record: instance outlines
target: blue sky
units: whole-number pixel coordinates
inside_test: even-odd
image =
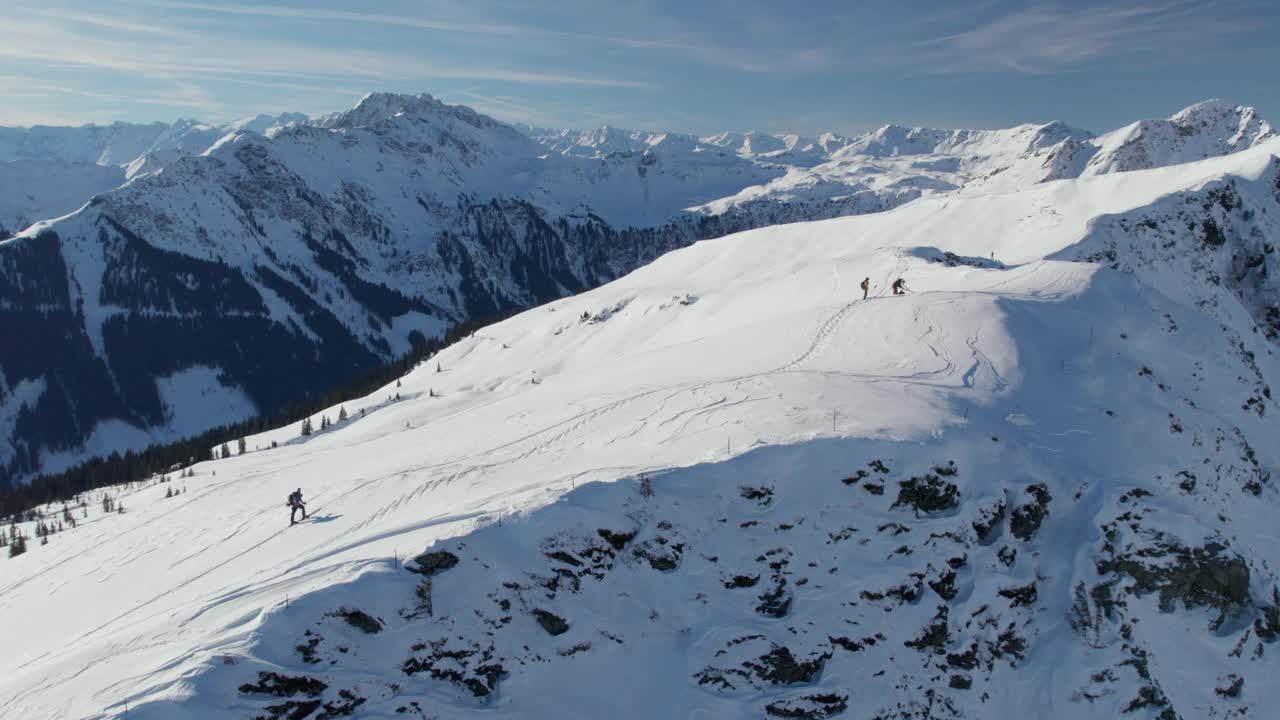
[[[6,0],[0,14],[0,125],[166,120],[187,116],[219,122],[260,112],[325,112],[346,108],[368,91],[426,92],[510,121],[561,127],[616,126],[708,132],[722,129],[854,133],[889,123],[944,127],[994,127],[1055,119],[1102,132],[1142,117],[1163,117],[1195,101],[1217,96],[1258,107],[1265,116],[1280,121],[1279,3],[1272,0],[1061,2],[870,0],[776,2],[767,0],[606,1],[578,0],[339,0]]]

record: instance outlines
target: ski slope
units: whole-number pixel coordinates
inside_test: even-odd
[[[343,405],[349,419],[304,439],[297,425],[247,439],[247,454],[196,465],[194,477],[113,492],[127,511],[104,515],[94,494],[81,524],[0,565],[0,718],[268,718],[271,704],[312,700],[236,690],[265,672],[322,678],[329,688],[315,697],[359,717],[751,717],[803,710],[813,717],[914,717],[927,706],[933,717],[1116,717],[1138,696],[1142,714],[1172,706],[1181,717],[1272,717],[1280,707],[1275,678],[1280,649],[1261,640],[1276,579],[1275,487],[1246,491],[1247,454],[1255,470],[1278,467],[1275,401],[1259,400],[1270,413],[1241,412],[1251,376],[1280,379],[1280,366],[1246,308],[1229,290],[1182,274],[1176,263],[1117,271],[1075,255],[1125,238],[1111,220],[1148,213],[1229,179],[1248,203],[1275,203],[1277,141],[1188,165],[1041,184],[1019,192],[925,198],[885,213],[756,230],[680,249],[613,283],[482,329],[372,396]],[[1107,579],[1100,560],[1173,539],[1190,549],[1221,539],[1248,567],[1248,601],[1232,604],[1220,623],[1202,604],[1161,611],[1154,593],[1131,592],[1120,610],[1089,599],[1083,629],[1068,627],[1076,587]],[[960,502],[939,512],[895,508],[900,483],[949,466],[957,466]],[[462,562],[433,578],[433,614],[415,611],[407,560],[429,548],[450,550]],[[1042,528],[1026,540],[977,526],[999,522],[1038,482],[1053,498]],[[604,562],[598,579],[565,564],[579,589],[546,586],[553,551]],[[365,636],[330,614],[353,607],[381,619],[382,632]],[[290,528],[284,497],[302,487],[312,519]],[[770,582],[787,601],[780,616],[751,607]],[[637,533],[613,555],[595,536],[597,527]],[[781,648],[798,661],[772,674],[754,668]],[[1179,492],[1174,476],[1183,467],[1200,473],[1196,492]],[[1242,678],[1246,703],[1216,692],[1228,676]],[[877,470],[848,484],[840,479],[881,460],[887,468],[876,493]],[[546,630],[535,610],[571,620],[563,635]],[[404,669],[428,650],[438,676]],[[937,653],[921,632],[941,622],[945,641]],[[467,652],[504,666],[491,680]],[[888,297],[887,284],[903,276],[911,294]],[[651,477],[654,497],[640,495],[634,478]],[[738,571],[762,584],[730,590]],[[861,278],[871,278],[873,298],[861,301]],[[1198,253],[1189,230],[1178,253]],[[315,663],[301,650],[315,631]],[[1002,593],[1030,586],[1032,601]]]

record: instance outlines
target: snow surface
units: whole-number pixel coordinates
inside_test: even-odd
[[[360,717],[743,717],[848,704],[847,717],[1001,717],[1106,718],[1173,708],[1182,717],[1275,717],[1278,650],[1262,633],[1276,583],[1276,404],[1268,391],[1258,411],[1247,401],[1280,367],[1237,289],[1188,274],[1190,255],[1221,263],[1195,229],[1172,223],[1174,258],[1152,257],[1128,224],[1228,185],[1249,203],[1276,203],[1280,140],[1187,165],[1043,183],[1017,192],[927,197],[885,213],[760,229],[680,249],[605,287],[536,309],[476,333],[369,397],[344,404],[348,419],[305,439],[296,425],[247,439],[248,454],[196,465],[193,477],[113,491],[127,511],[103,515],[91,493],[86,520],[1,566],[0,631],[0,717],[31,718],[250,718],[307,695],[273,697],[242,688],[268,672],[317,678],[328,686],[316,699]],[[1107,558],[1154,556],[1172,541],[1192,549],[1220,540],[1249,568],[1248,599],[1223,610],[1161,603],[1100,564]],[[958,484],[958,502],[936,513],[901,507],[900,484],[933,473]],[[460,564],[431,578],[427,611],[405,562],[428,548],[453,553]],[[1036,483],[1053,497],[1039,534],[1016,539],[1005,509],[1025,507]],[[302,487],[313,519],[289,528],[284,498]],[[332,614],[345,608],[378,617],[381,631],[367,635]],[[910,295],[886,296],[893,278],[906,277]],[[1250,220],[1274,238],[1280,217]],[[861,278],[873,280],[872,299],[861,301]],[[1241,678],[1242,698],[1222,693]]]

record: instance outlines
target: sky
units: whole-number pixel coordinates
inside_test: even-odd
[[[863,132],[887,123],[935,127],[999,127],[1056,120],[1099,132],[1143,118],[1165,117],[1194,102],[1216,97],[1259,108],[1265,118],[1280,119],[1279,43],[1280,3],[1270,0],[1048,2],[932,0],[682,0],[363,0],[5,0],[0,5],[0,125],[67,124],[194,119],[220,123],[263,112],[325,113],[348,108],[370,91],[429,93],[447,102],[464,104],[503,120],[547,127],[619,127],[686,131]]]

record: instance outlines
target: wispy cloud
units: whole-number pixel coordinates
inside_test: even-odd
[[[231,39],[200,35],[182,38],[182,42],[157,41],[141,46],[128,40],[95,33],[81,33],[63,24],[14,18],[9,21],[9,40],[0,46],[0,57],[84,66],[124,72],[179,75],[193,74],[279,78],[359,78],[382,81],[407,81],[433,79],[488,80],[530,85],[584,86],[653,89],[653,83],[575,73],[441,63],[373,50],[294,45],[248,39]]]
[[[310,8],[288,7],[269,4],[213,4],[188,0],[133,0],[145,5],[172,10],[190,11],[238,16],[264,17],[288,20],[382,25],[391,27],[506,37],[528,37],[544,41],[557,39],[607,45],[636,50],[671,51],[703,64],[752,73],[772,72],[792,64],[786,56],[776,56],[768,61],[762,60],[762,52],[717,45],[705,38],[684,33],[684,37],[673,39],[634,37],[613,33],[595,33],[523,24],[505,23],[463,22],[418,16]]]
[[[466,33],[505,35],[552,32],[538,28],[496,23],[475,23],[453,22],[415,16],[279,6],[278,5],[186,2],[179,0],[136,0],[142,4],[159,8],[245,16],[348,23],[362,23]]]
[[[1221,4],[1177,2],[1119,7],[1108,5],[1068,9],[1061,6],[1041,4],[1001,15],[971,29],[918,42],[907,50],[932,71],[942,73],[985,71],[1007,71],[1032,74],[1046,73],[1084,62],[1117,55],[1176,48],[1178,43],[1202,39],[1207,35],[1247,31],[1258,27],[1256,20],[1244,15],[1224,11],[1231,0]]]

